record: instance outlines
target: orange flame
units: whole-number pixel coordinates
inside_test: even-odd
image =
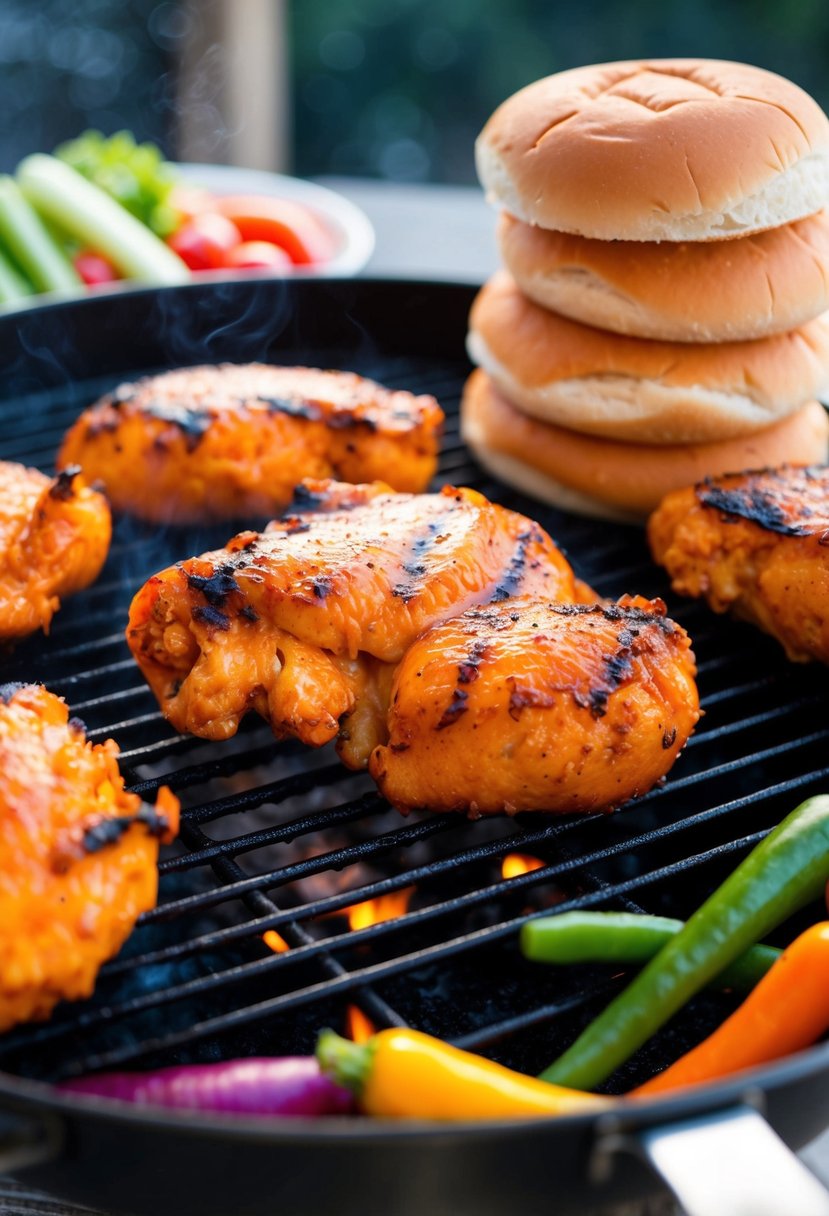
[[[408,887],[349,907],[345,909],[351,931],[367,928],[374,924],[389,921],[406,914],[415,887]]]
[[[501,870],[502,878],[507,879],[513,878],[538,869],[544,866],[545,862],[533,856],[516,853],[510,853],[503,858]]]
[[[263,942],[275,953],[282,953],[287,952],[290,948],[287,942],[274,930],[269,930],[262,937]]]
[[[355,1043],[364,1043],[375,1034],[375,1027],[369,1018],[356,1005],[349,1005],[346,1014],[346,1035]]]

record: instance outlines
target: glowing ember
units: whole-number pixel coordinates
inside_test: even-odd
[[[290,948],[287,942],[274,930],[269,930],[263,936],[262,940],[271,950],[277,953],[282,953],[287,952]]]
[[[415,887],[409,887],[357,904],[345,909],[351,931],[369,927],[374,924],[389,921],[406,914]]]
[[[513,878],[540,868],[545,864],[542,860],[532,856],[515,853],[505,855],[503,859],[501,868],[502,878],[507,879]]]
[[[346,1014],[346,1024],[345,1033],[354,1043],[363,1043],[372,1037],[375,1032],[375,1027],[368,1017],[356,1006],[349,1004]]]

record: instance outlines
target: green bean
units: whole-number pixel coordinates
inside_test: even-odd
[[[653,915],[616,912],[573,911],[530,921],[522,927],[520,941],[522,952],[530,960],[556,964],[601,962],[640,965],[649,961],[685,926],[683,921]],[[754,945],[712,980],[712,986],[747,991],[753,988],[781,954],[780,950],[764,945]]]
[[[699,990],[757,941],[799,909],[822,894],[829,877],[829,795],[808,798],[777,827],[752,852],[614,1001],[602,1012],[567,1051],[540,1075],[546,1081],[577,1088],[592,1089],[606,1079]]]

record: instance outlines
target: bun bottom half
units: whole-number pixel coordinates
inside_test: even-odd
[[[632,524],[643,521],[670,491],[699,482],[708,476],[785,464],[804,465],[825,463],[829,452],[829,417],[818,401],[809,402],[797,412],[760,431],[739,438],[710,443],[655,446],[602,439],[540,421],[521,412],[499,392],[485,373],[477,369],[466,382],[461,405],[461,435],[482,465],[502,481],[549,504],[577,514]]]

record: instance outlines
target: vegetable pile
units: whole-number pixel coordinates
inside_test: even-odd
[[[348,1113],[353,1102],[362,1113],[373,1117],[458,1121],[537,1117],[600,1112],[621,1100],[584,1092],[603,1081],[699,990],[710,984],[750,993],[736,1011],[706,1039],[628,1097],[648,1097],[731,1075],[808,1047],[829,1031],[829,921],[811,926],[782,951],[753,943],[817,897],[829,882],[829,795],[806,800],[763,840],[687,922],[621,913],[567,913],[526,922],[521,935],[521,950],[530,960],[556,964],[579,962],[647,963],[637,977],[540,1078],[528,1077],[411,1029],[384,1029],[359,1045],[327,1030],[319,1036],[316,1059],[239,1061],[146,1074],[106,1074],[68,1083],[65,1088],[120,1100],[229,1112],[283,1115],[327,1115]]]
[[[178,183],[175,170],[152,144],[137,144],[130,133],[122,131],[108,138],[94,130],[60,146],[53,155],[38,153],[24,158],[13,176],[0,176],[0,306],[12,307],[40,292],[75,292],[124,279],[160,285],[178,284],[203,271],[291,273],[294,267],[322,264],[337,253],[337,239],[322,217],[300,203],[265,196],[220,197]]]

